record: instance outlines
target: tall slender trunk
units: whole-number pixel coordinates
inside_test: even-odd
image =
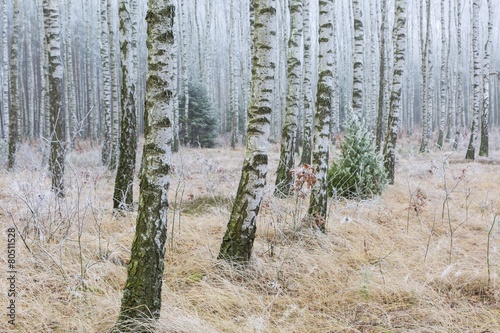
[[[274,86],[276,62],[277,28],[276,19],[277,5],[275,0],[254,0],[255,12],[254,37],[253,44],[252,97],[248,114],[248,122],[246,151],[239,185],[232,211],[222,243],[218,257],[235,262],[249,262],[251,255],[256,229],[256,222],[264,192],[267,174],[269,137],[271,121],[270,117],[273,110],[272,99],[274,95]]]
[[[108,27],[109,33],[110,55],[111,86],[112,114],[112,142],[110,150],[110,155],[109,169],[112,170],[116,169],[119,152],[119,146],[120,132],[119,121],[121,113],[120,111],[119,94],[118,87],[120,81],[117,66],[115,38],[114,25],[113,27],[111,0],[107,0]]]
[[[431,133],[432,121],[433,91],[432,66],[432,54],[431,35],[432,31],[431,20],[430,0],[426,0],[426,6],[427,18],[425,43],[422,48],[422,74],[421,97],[421,102],[420,100],[422,115],[422,138],[420,148],[420,153],[429,152],[429,142]],[[420,20],[423,20],[422,16]],[[421,36],[423,34],[421,30]],[[421,6],[423,6],[422,2]]]
[[[445,0],[441,0],[440,8],[441,16],[441,53],[440,76],[440,105],[439,126],[439,130],[437,144],[436,144],[439,149],[441,149],[443,145],[445,133],[446,111],[447,84],[446,80],[447,74],[447,68],[446,45],[447,45],[445,23]]]
[[[359,0],[352,0],[353,9],[354,31],[354,53],[353,76],[353,89],[352,108],[354,113],[360,117],[364,115],[363,102],[363,85],[364,67],[363,69],[364,37],[363,22],[362,7]]]
[[[101,161],[103,165],[108,165],[110,159],[111,149],[111,116],[112,108],[111,75],[109,53],[109,28],[107,20],[108,16],[107,9],[107,0],[101,0],[100,5],[101,33],[101,47],[100,51],[102,67],[103,89],[103,100],[104,130],[103,145],[101,155]]]
[[[457,109],[456,113],[457,123],[456,129],[454,135],[453,145],[453,149],[457,150],[461,131],[464,127],[464,122],[463,122],[465,110],[464,109],[463,76],[462,59],[463,55],[462,44],[462,13],[461,0],[456,0],[456,15],[457,37],[457,62],[456,66],[457,70]]]
[[[304,63],[303,70],[304,68],[303,87],[303,112],[304,116],[303,139],[303,143],[301,159],[301,164],[311,164],[312,152],[313,119],[313,103],[312,80],[311,37],[311,30],[310,9],[311,5],[310,0],[303,0],[303,26],[304,34],[303,38],[304,44],[303,48],[304,56],[303,54]]]
[[[388,28],[387,0],[381,0],[381,6],[382,20],[380,30],[380,55],[379,74],[380,78],[379,81],[378,104],[378,108],[376,131],[376,150],[379,151],[382,149],[382,145],[384,122],[384,111],[385,101],[387,97],[386,94],[387,88],[386,69],[388,65],[386,45],[386,39]]]
[[[65,190],[64,182],[65,138],[64,128],[65,118],[65,113],[63,109],[63,97],[64,93],[63,86],[63,65],[61,55],[60,25],[59,4],[57,0],[44,0],[44,10],[45,24],[48,48],[48,57],[49,65],[48,70],[49,76],[48,80],[50,93],[50,136],[51,150],[49,162],[49,169],[52,175],[52,190],[59,196],[65,196]]]
[[[175,6],[169,1],[150,1],[147,17],[148,27],[148,78],[146,84],[145,127],[145,145],[142,161],[143,169],[141,179],[139,204],[135,236],[132,246],[127,278],[123,294],[120,313],[115,329],[116,332],[132,332],[136,333],[151,332],[151,321],[160,318],[162,285],[168,210],[168,191],[170,182],[171,150],[173,135],[172,127],[176,85],[176,59],[173,28],[175,12]]]
[[[479,50],[479,22],[480,0],[473,0],[472,23],[472,40],[473,62],[473,112],[470,138],[465,158],[466,159],[474,160],[476,149],[479,124],[481,89],[481,62]]]
[[[113,200],[113,208],[117,209],[126,210],[132,209],[133,197],[133,185],[136,157],[137,139],[136,128],[137,124],[136,119],[135,96],[135,82],[132,71],[133,63],[132,34],[132,23],[131,0],[121,0],[119,9],[120,25],[120,53],[122,74],[121,95],[121,111],[122,109],[121,122],[120,148]]]
[[[334,56],[333,49],[333,29],[334,22],[333,18],[334,4],[333,0],[324,0],[319,3],[320,7],[319,26],[319,52],[317,93],[314,136],[314,147],[312,160],[312,164],[316,171],[317,182],[313,187],[311,193],[308,211],[308,215],[311,220],[312,226],[317,228],[324,232],[326,223],[328,194],[327,193],[327,181],[329,150],[330,136],[331,104],[334,84],[333,79]]]
[[[390,184],[394,184],[395,178],[396,146],[397,137],[400,120],[402,113],[402,100],[401,96],[403,79],[406,45],[406,16],[407,0],[396,0],[395,5],[395,18],[396,22],[393,31],[393,40],[395,55],[394,71],[391,96],[390,101],[390,108],[389,112],[387,137],[385,141],[384,150],[384,165],[388,175],[388,180]]]
[[[19,0],[13,0],[13,10],[14,24],[11,41],[10,66],[10,77],[11,81],[10,85],[11,93],[10,104],[8,108],[9,112],[9,133],[8,160],[7,167],[10,171],[14,167],[19,133],[18,132],[18,120],[20,113],[19,84],[18,80],[19,72],[19,61],[18,57],[19,43],[20,14],[19,9]]]
[[[286,110],[284,125],[282,131],[280,157],[275,185],[276,185],[274,195],[280,197],[286,197],[290,195],[293,183],[293,179],[290,171],[295,165],[295,157],[298,123],[298,117],[300,102],[300,97],[302,78],[302,64],[300,52],[302,41],[303,20],[302,17],[302,0],[291,0],[289,5],[291,21],[290,24],[290,37],[288,43],[287,72],[287,87]]]
[[[492,36],[493,26],[492,19],[493,15],[492,0],[487,0],[488,12],[488,29],[487,40],[485,44],[484,52],[483,69],[483,75],[482,79],[483,83],[483,99],[481,119],[481,138],[480,143],[479,156],[488,156],[489,152],[489,135],[488,130],[489,116],[490,94],[490,60],[491,52]]]

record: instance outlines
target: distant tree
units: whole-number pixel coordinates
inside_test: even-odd
[[[12,36],[10,60],[10,73],[11,85],[10,83],[11,93],[10,106],[8,107],[9,113],[9,138],[8,161],[7,167],[9,170],[14,168],[17,144],[19,139],[18,134],[18,119],[20,111],[19,88],[18,78],[19,64],[18,54],[19,46],[19,31],[20,25],[19,0],[14,0],[13,2],[14,26]]]
[[[328,193],[327,192],[327,181],[330,135],[330,124],[332,108],[333,80],[334,55],[333,52],[333,27],[334,23],[333,16],[334,4],[333,0],[326,0],[319,3],[319,51],[318,74],[315,122],[314,137],[314,147],[312,159],[312,164],[316,171],[317,182],[312,189],[308,211],[308,215],[311,220],[313,225],[324,232],[326,222]]]
[[[65,117],[65,113],[63,109],[63,97],[64,93],[63,86],[63,65],[61,55],[61,43],[60,38],[61,32],[59,6],[59,1],[55,0],[44,0],[44,12],[45,26],[48,50],[48,57],[49,65],[48,70],[49,78],[48,78],[50,97],[50,139],[51,149],[49,163],[49,167],[52,177],[52,190],[59,196],[65,196],[64,176],[65,164],[65,135],[64,131]]]
[[[396,141],[402,113],[402,100],[401,95],[404,70],[405,55],[406,47],[406,18],[407,0],[395,0],[395,23],[393,31],[393,41],[395,53],[395,59],[393,79],[391,93],[387,135],[384,147],[384,163],[385,169],[388,175],[389,184],[394,184],[396,155]]]
[[[493,11],[492,0],[487,0],[488,12],[488,27],[487,40],[485,44],[484,53],[483,72],[482,76],[483,90],[483,99],[481,119],[481,136],[479,152],[479,156],[488,156],[489,152],[489,135],[488,130],[490,98],[490,66],[491,48],[492,40],[493,22],[492,24]]]
[[[136,128],[137,124],[136,119],[135,96],[135,80],[131,71],[133,66],[133,53],[131,40],[132,36],[132,31],[131,0],[121,0],[119,8],[120,24],[120,50],[122,75],[121,94],[121,129],[118,166],[116,175],[113,199],[113,208],[117,209],[126,210],[131,209],[133,201],[133,185],[136,157],[137,139]]]
[[[421,26],[422,72],[421,97],[420,105],[421,105],[422,124],[423,130],[420,148],[420,152],[424,153],[429,151],[429,142],[431,133],[433,105],[433,80],[432,75],[433,71],[432,64],[432,36],[431,13],[430,9],[431,5],[430,0],[426,0],[426,20],[427,24],[425,41],[423,38],[423,23]],[[421,19],[423,22],[423,12],[421,9]],[[420,8],[424,6],[423,0]]]
[[[363,65],[364,49],[364,35],[363,22],[362,7],[359,0],[352,0],[354,25],[354,52],[353,75],[353,85],[352,108],[355,114],[359,116],[363,115],[363,91],[364,69]]]
[[[312,78],[311,39],[310,0],[303,0],[303,29],[304,33],[303,40],[304,45],[303,58],[304,63],[303,67],[304,71],[303,84],[303,111],[304,115],[303,138],[303,143],[301,159],[301,164],[311,164],[313,125],[313,105]]]
[[[111,0],[107,0],[107,11],[108,19],[107,19],[109,34],[110,69],[111,73],[111,86],[112,90],[111,94],[112,106],[112,140],[110,150],[109,170],[116,170],[119,150],[120,130],[119,123],[121,112],[120,113],[119,92],[119,74],[117,68],[116,49],[114,41],[115,41],[115,34],[113,26]]]
[[[155,321],[160,317],[162,284],[167,224],[168,196],[170,177],[171,149],[173,138],[173,111],[175,100],[175,91],[177,87],[175,65],[176,59],[173,28],[175,12],[175,7],[169,0],[161,1],[150,0],[147,16],[148,28],[148,76],[146,86],[145,127],[145,142],[142,163],[143,168],[141,178],[139,204],[135,236],[133,241],[128,269],[127,279],[124,290],[119,317],[115,327],[115,332],[132,332],[137,333],[150,332]]]
[[[103,165],[108,165],[111,157],[112,135],[111,121],[112,103],[112,97],[111,74],[109,52],[110,48],[109,43],[109,32],[107,8],[107,0],[101,0],[100,5],[101,40],[101,47],[100,51],[102,67],[103,88],[103,110],[104,120],[103,118],[104,128],[103,145],[101,155],[101,161]]]
[[[303,20],[302,15],[302,0],[292,0],[289,5],[291,21],[291,28],[290,37],[288,43],[287,70],[287,94],[284,124],[283,126],[280,153],[280,157],[275,185],[276,185],[274,195],[280,197],[286,197],[290,195],[293,182],[292,174],[290,172],[295,166],[295,154],[297,142],[298,121],[298,117],[300,106],[300,98],[302,79],[302,64],[300,52],[302,43]]]
[[[180,135],[185,140],[184,144],[193,146],[210,148],[215,146],[217,137],[217,119],[211,102],[207,93],[206,87],[202,84],[193,82],[189,84],[189,97],[188,116],[187,118],[181,117],[180,120],[181,128]],[[180,109],[186,109],[185,104],[185,94],[182,94],[179,103]],[[186,129],[189,133],[183,133]]]
[[[251,256],[256,229],[256,222],[260,207],[266,181],[268,158],[268,144],[273,106],[272,100],[274,92],[274,84],[276,63],[275,50],[277,43],[277,0],[253,0],[254,8],[253,59],[251,98],[250,107],[248,111],[248,120],[246,150],[240,181],[230,218],[227,225],[227,229],[223,238],[219,253],[218,258],[236,262],[248,262]]]
[[[479,22],[480,0],[473,0],[472,7],[472,41],[473,63],[473,103],[472,118],[470,138],[466,154],[465,159],[474,160],[475,156],[479,125],[480,104],[481,92],[481,70],[479,44]]]
[[[443,146],[445,134],[446,114],[446,100],[448,92],[447,89],[447,84],[446,80],[448,71],[446,47],[447,43],[446,37],[445,14],[445,4],[446,0],[441,0],[440,10],[441,14],[441,53],[440,76],[440,94],[439,98],[440,104],[439,127],[437,146],[440,150]]]
[[[386,69],[388,66],[387,51],[386,40],[387,32],[389,28],[387,8],[387,1],[383,0],[381,3],[382,20],[380,30],[380,58],[379,69],[380,73],[378,99],[376,134],[376,147],[377,151],[381,151],[382,147],[384,123],[384,115],[388,112],[384,112],[384,108],[386,104],[387,97],[387,88],[388,82],[386,75]]]

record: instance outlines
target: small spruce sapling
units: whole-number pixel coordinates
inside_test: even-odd
[[[373,135],[367,129],[363,121],[360,121],[356,115],[351,114],[348,119],[346,124],[344,141],[341,144],[341,153],[339,157],[332,165],[329,170],[328,177],[328,184],[329,196],[338,196],[348,198],[364,199],[381,194],[387,183],[387,175],[383,165],[383,157],[375,150]]]

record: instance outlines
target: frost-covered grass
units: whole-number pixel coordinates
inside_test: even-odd
[[[171,179],[169,229],[164,280],[162,315],[157,332],[494,332],[500,332],[500,216],[489,234],[495,214],[500,213],[500,151],[494,142],[490,158],[468,163],[463,160],[465,152],[437,151],[424,155],[415,153],[416,141],[403,143],[397,164],[396,185],[388,187],[380,197],[364,201],[331,201],[326,234],[318,234],[303,226],[302,219],[308,204],[308,198],[277,199],[272,196],[279,146],[272,146],[267,188],[260,213],[252,263],[247,267],[238,269],[216,259],[230,211],[228,204],[234,195],[239,180],[243,149],[187,149],[174,156],[174,172]],[[3,234],[15,223],[20,233],[17,238],[17,327],[10,328],[5,317],[0,321],[0,332],[108,332],[117,318],[135,224],[136,213],[113,214],[111,201],[114,175],[99,164],[99,147],[84,146],[69,154],[66,178],[68,198],[58,199],[51,194],[48,174],[40,167],[42,155],[35,148],[24,145],[20,148],[17,168],[11,172],[2,171],[0,175],[0,228]],[[6,239],[4,235],[0,240],[0,262],[6,267]],[[6,304],[7,281],[2,277],[0,285],[2,303]],[[194,213],[182,214],[182,208],[202,202]]]

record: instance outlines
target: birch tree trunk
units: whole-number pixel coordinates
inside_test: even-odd
[[[352,0],[354,27],[354,54],[353,77],[353,89],[352,108],[354,113],[360,117],[363,117],[363,77],[364,73],[363,62],[363,58],[364,46],[363,42],[364,36],[363,24],[362,9],[359,0]]]
[[[50,98],[50,138],[51,150],[49,162],[49,167],[52,177],[52,189],[58,196],[63,197],[65,194],[64,180],[65,138],[64,128],[65,120],[65,113],[63,109],[63,97],[64,93],[63,86],[63,67],[61,55],[61,45],[60,36],[61,34],[59,10],[59,2],[56,0],[44,0],[44,8],[45,26],[48,49],[48,60],[49,64],[48,71],[49,76],[48,80],[49,84]]]
[[[421,102],[420,100],[422,115],[422,138],[420,148],[420,153],[429,152],[429,145],[432,123],[432,90],[431,86],[433,85],[432,76],[432,70],[431,66],[432,64],[431,29],[430,0],[426,0],[427,22],[425,44],[422,48],[422,74],[421,97]],[[421,37],[423,34],[421,30]],[[423,6],[422,2],[421,6]]]
[[[401,96],[404,68],[406,45],[406,18],[407,0],[395,0],[395,23],[393,31],[393,41],[395,53],[395,58],[393,79],[388,122],[388,129],[387,136],[384,147],[384,165],[388,175],[389,184],[394,184],[395,177],[396,145],[398,130],[402,113],[402,100]]]
[[[317,93],[314,136],[314,147],[312,160],[312,164],[316,171],[317,182],[313,187],[311,193],[308,211],[308,215],[311,220],[312,226],[324,232],[325,228],[327,212],[327,182],[329,151],[330,125],[332,105],[331,105],[333,90],[333,68],[334,64],[333,41],[333,27],[334,23],[333,18],[334,3],[333,0],[322,0],[319,4],[319,50],[318,73]]]
[[[170,181],[171,149],[173,138],[173,111],[177,86],[175,64],[177,60],[175,52],[173,27],[174,23],[175,7],[169,0],[161,1],[150,0],[146,19],[148,24],[148,77],[146,85],[145,130],[145,142],[142,163],[143,168],[141,178],[139,204],[135,236],[133,242],[129,264],[127,281],[124,290],[119,318],[115,328],[115,332],[150,332],[149,324],[160,317],[162,284],[167,224],[168,199],[167,197]]]
[[[14,23],[11,41],[10,66],[10,78],[11,82],[10,85],[11,91],[9,111],[9,128],[8,135],[9,139],[8,152],[8,160],[7,167],[10,171],[13,169],[15,162],[18,139],[18,119],[20,115],[19,83],[18,81],[19,69],[19,57],[18,53],[19,47],[19,33],[20,23],[19,0],[13,0],[13,13]]]
[[[112,110],[111,105],[112,101],[111,82],[111,75],[109,53],[109,32],[107,6],[107,0],[101,0],[100,4],[101,34],[101,47],[100,51],[102,66],[103,90],[103,101],[104,129],[103,144],[101,156],[101,162],[107,166],[110,160],[111,148],[111,114]]]
[[[115,40],[115,36],[111,10],[111,0],[107,0],[108,28],[109,32],[110,54],[111,87],[112,111],[112,142],[110,150],[110,158],[109,169],[112,170],[116,169],[119,150],[119,142],[120,136],[119,119],[121,114],[120,110],[119,95],[118,89],[119,81],[117,66]]]
[[[303,97],[303,108],[304,118],[303,141],[301,160],[301,164],[311,164],[312,152],[313,119],[313,104],[312,79],[312,75],[311,44],[311,33],[310,10],[311,5],[310,0],[303,0],[303,26],[304,34],[303,38],[304,48],[304,54],[303,56],[304,60]]]
[[[72,34],[73,36],[71,25],[69,25],[67,32],[67,60],[66,58],[67,68],[66,74],[67,80],[68,98],[67,105],[68,103],[69,125],[70,130],[67,134],[68,139],[68,143],[74,145],[74,141],[78,133],[77,116],[76,105],[75,86],[74,81],[73,54],[73,41]],[[71,22],[71,0],[68,0],[68,17],[68,23]]]
[[[181,69],[182,77],[181,90],[183,94],[184,98],[184,110],[182,110],[183,124],[182,128],[183,136],[183,142],[186,146],[189,141],[189,128],[188,124],[189,118],[189,80],[188,59],[188,55],[187,51],[188,45],[187,28],[186,30],[187,22],[187,14],[186,1],[182,0],[179,0],[180,4],[179,8],[180,10],[180,19],[179,24],[181,36],[181,43],[178,45],[181,45]]]
[[[440,105],[439,128],[437,146],[440,150],[442,148],[445,134],[446,108],[447,86],[446,78],[447,76],[447,67],[446,46],[446,42],[445,15],[445,0],[441,0],[440,10],[441,12],[441,53],[440,76]]]
[[[381,151],[382,147],[382,143],[384,123],[384,108],[385,104],[387,87],[387,82],[386,75],[385,71],[388,65],[386,45],[386,38],[388,29],[388,25],[387,0],[381,0],[381,6],[382,20],[380,30],[380,56],[379,73],[380,77],[379,81],[378,104],[378,109],[376,131],[376,150]]]
[[[135,86],[135,81],[131,70],[133,66],[132,31],[132,25],[131,0],[121,0],[119,9],[120,25],[120,51],[122,73],[121,96],[121,124],[120,147],[119,157],[113,199],[113,206],[115,209],[126,210],[132,209],[133,197],[133,183],[135,167],[137,142],[136,127]]]
[[[473,112],[470,138],[466,154],[465,159],[474,160],[477,142],[479,121],[481,90],[481,62],[479,50],[479,22],[480,0],[473,0],[472,7],[473,7],[472,14],[472,40],[473,62]]]
[[[266,180],[268,160],[268,142],[270,130],[276,62],[277,31],[276,18],[277,7],[276,0],[254,0],[255,15],[253,49],[252,89],[250,107],[248,111],[248,122],[246,148],[240,182],[230,218],[228,223],[226,232],[223,238],[218,258],[236,262],[249,262],[251,255],[256,229],[256,222],[260,207]]]
[[[230,12],[228,25],[230,30],[229,49],[229,64],[230,70],[229,77],[229,90],[231,125],[231,147],[234,149],[236,146],[238,139],[238,92],[237,85],[238,87],[237,72],[238,74],[237,65],[236,53],[237,48],[236,29],[236,22],[234,22],[235,14],[235,1],[230,0],[229,9]]]
[[[481,138],[480,143],[479,156],[487,157],[489,153],[489,129],[488,131],[490,96],[490,61],[492,38],[493,25],[492,20],[493,15],[492,4],[492,0],[487,0],[488,12],[488,28],[487,39],[484,50],[483,73],[483,101],[481,119]]]
[[[302,78],[302,64],[300,50],[301,50],[303,25],[302,12],[302,0],[291,0],[289,5],[290,13],[290,38],[288,42],[287,77],[287,88],[286,111],[281,141],[280,159],[278,164],[274,195],[278,197],[288,197],[291,193],[293,183],[293,179],[290,171],[295,165],[295,156],[298,122],[298,116],[300,104],[300,97]]]
[[[454,136],[453,145],[453,150],[457,150],[460,137],[460,129],[463,129],[464,108],[463,85],[462,70],[463,72],[462,65],[462,24],[462,13],[461,0],[456,0],[456,16],[457,38],[457,100],[457,110],[456,112],[457,124]]]

